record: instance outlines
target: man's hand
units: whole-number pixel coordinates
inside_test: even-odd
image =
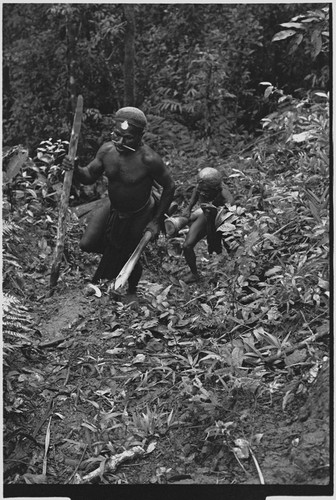
[[[208,220],[214,220],[217,214],[217,207],[210,203],[203,203],[202,202],[201,207],[205,216]]]
[[[217,211],[217,207],[211,203],[202,203],[200,206],[204,212],[208,211],[210,213],[216,213]]]
[[[191,210],[189,209],[184,210],[181,214],[181,217],[184,217],[188,219],[189,220],[191,216]]]
[[[74,169],[74,162],[72,161],[68,155],[66,155],[63,160],[61,166],[65,171],[69,171]]]
[[[158,222],[153,220],[154,221],[149,222],[149,223],[145,229],[145,231],[143,232],[150,231],[152,234],[152,239],[154,239],[158,236],[160,231],[160,227]]]
[[[76,159],[73,161],[71,161],[70,157],[67,155],[66,155],[63,160],[61,166],[65,171],[76,170],[78,169],[78,158],[74,158]]]

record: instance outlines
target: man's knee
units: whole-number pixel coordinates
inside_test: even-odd
[[[184,254],[186,252],[190,252],[195,247],[196,243],[197,242],[191,241],[190,241],[186,239],[183,244],[182,246]]]
[[[81,250],[87,252],[88,252],[92,251],[90,245],[90,243],[84,238],[83,237],[80,241],[79,245]]]
[[[101,250],[100,245],[97,244],[97,241],[93,240],[93,239],[88,237],[84,234],[80,241],[79,245],[81,250],[87,252],[101,253]]]
[[[200,235],[198,230],[197,232],[192,226],[187,234],[183,244],[183,250],[186,251],[191,251],[202,238],[203,236],[201,233]]]

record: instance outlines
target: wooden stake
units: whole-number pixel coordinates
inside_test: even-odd
[[[73,169],[65,172],[62,192],[60,202],[56,244],[54,258],[51,269],[50,282],[50,294],[52,294],[58,280],[60,271],[60,267],[63,255],[66,230],[66,219],[68,210],[70,190],[71,188],[73,173]],[[83,111],[83,98],[80,94],[77,100],[77,104],[70,140],[68,155],[71,161],[74,162],[76,155],[77,148],[80,130]]]

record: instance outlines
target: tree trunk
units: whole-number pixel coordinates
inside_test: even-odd
[[[130,4],[124,4],[124,13],[127,21],[125,35],[124,69],[124,106],[134,106],[135,102],[134,66],[135,52],[135,25],[134,6]]]
[[[212,77],[213,69],[212,64],[213,63],[209,62],[207,70],[206,92],[205,99],[205,135],[207,143],[209,148],[211,147],[212,137],[211,113],[211,107],[212,107],[211,103],[212,81]]]
[[[69,79],[70,102],[69,107],[69,117],[73,115],[75,111],[77,102],[76,81],[75,75],[76,71],[76,59],[75,55],[76,51],[76,38],[75,31],[76,27],[73,20],[68,18],[67,21],[67,60]]]

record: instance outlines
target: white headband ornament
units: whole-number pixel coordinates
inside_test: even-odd
[[[121,123],[121,129],[123,130],[127,130],[129,127],[128,121],[126,119],[125,121]]]

